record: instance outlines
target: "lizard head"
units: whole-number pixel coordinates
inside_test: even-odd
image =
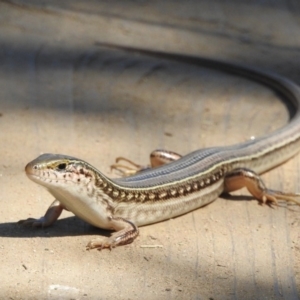
[[[27,164],[25,168],[26,175],[33,181],[47,188],[63,186],[67,184],[77,184],[83,181],[89,181],[93,175],[92,168],[89,164],[79,159],[70,156],[58,154],[50,154],[46,153],[48,154],[43,154]]]

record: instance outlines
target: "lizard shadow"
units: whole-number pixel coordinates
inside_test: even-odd
[[[99,228],[93,226],[80,219],[75,216],[65,217],[66,218],[59,219],[52,225],[48,227],[42,228],[36,228],[28,226],[22,226],[16,222],[12,222],[0,223],[0,237],[22,238],[39,237],[56,237],[73,236],[96,235],[100,235],[105,237],[109,237],[112,231]],[[227,201],[255,201],[254,196],[246,195],[234,195],[227,193],[223,193],[218,197]]]
[[[52,225],[48,227],[42,228],[36,228],[28,226],[22,226],[16,222],[12,222],[0,223],[0,237],[22,238],[39,237],[53,237],[76,236],[93,235],[110,236],[111,231],[95,227],[76,217],[76,216],[64,217],[66,218],[59,219]],[[253,197],[249,196],[233,195],[224,193],[219,197],[225,200],[238,201],[249,201],[253,200]]]
[[[258,205],[262,205],[260,206],[266,205],[271,208],[282,207],[291,211],[298,211],[297,209],[293,209],[293,205],[294,207],[298,207],[298,205],[294,203],[288,203],[288,205],[286,205],[286,201],[284,200],[280,200],[280,198],[277,204],[268,201],[265,203],[261,203],[263,202],[259,201],[252,196],[250,195],[235,195],[228,193],[223,193],[218,197],[220,198],[227,201],[245,201],[249,202],[252,201],[256,201]]]
[[[252,201],[256,199],[253,196],[249,195],[235,195],[228,193],[223,193],[218,197],[225,200],[236,201]]]
[[[0,237],[22,238],[39,237],[53,237],[76,236],[93,235],[110,236],[111,231],[95,227],[89,224],[74,216],[66,217],[67,218],[57,220],[54,224],[48,227],[42,228],[38,228],[23,226],[16,222],[12,222],[0,223]]]

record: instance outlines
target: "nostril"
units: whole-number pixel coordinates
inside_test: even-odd
[[[25,167],[25,171],[27,175],[30,175],[34,173],[38,172],[39,168],[38,164],[32,164],[32,162],[28,163]]]

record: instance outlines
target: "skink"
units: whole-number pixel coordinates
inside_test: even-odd
[[[246,186],[250,192],[258,201],[276,204],[279,199],[290,201],[300,204],[298,194],[290,194],[267,189],[258,174],[262,173],[281,164],[296,154],[300,149],[300,89],[296,84],[281,76],[243,66],[190,56],[121,47],[116,47],[125,51],[135,51],[142,54],[189,64],[208,67],[256,81],[276,91],[294,106],[295,112],[290,122],[282,128],[266,136],[231,146],[201,149],[182,157],[176,153],[165,151],[154,151],[151,156],[152,168],[146,169],[135,165],[134,175],[116,179],[110,179],[88,163],[80,159],[60,154],[44,154],[27,164],[25,168],[26,173],[30,179],[46,188],[53,195],[55,199],[44,216],[38,219],[30,219],[18,221],[24,225],[38,227],[48,226],[57,220],[63,209],[67,209],[90,224],[98,227],[115,231],[110,237],[95,239],[88,243],[87,249],[95,249],[111,248],[132,242],[139,234],[138,226],[149,224],[172,218],[189,212],[209,203],[217,198],[221,193],[234,191]],[[122,168],[118,161],[113,167]]]

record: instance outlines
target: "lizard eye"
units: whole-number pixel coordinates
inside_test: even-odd
[[[58,165],[57,168],[59,170],[65,170],[66,168],[66,163],[62,163]]]

